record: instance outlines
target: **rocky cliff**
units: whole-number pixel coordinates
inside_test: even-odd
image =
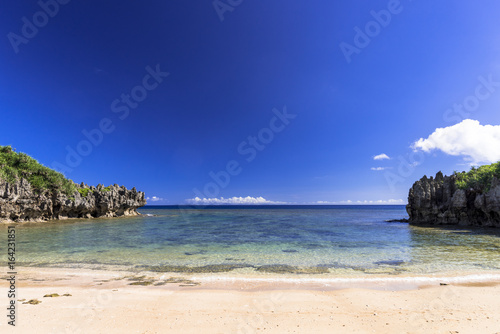
[[[415,224],[448,225],[479,226],[489,226],[500,227],[500,183],[497,177],[493,177],[486,187],[480,189],[476,188],[460,189],[457,185],[457,181],[460,175],[445,176],[439,171],[434,178],[425,176],[414,184],[409,192],[407,209],[410,223]]]
[[[43,190],[33,189],[32,185],[26,179],[22,178],[10,183],[0,178],[0,220],[23,221],[41,221],[54,219],[112,217],[138,215],[137,208],[146,205],[144,192],[139,192],[134,188],[128,190],[123,186],[116,185],[105,187],[101,185],[89,187],[83,184],[79,185],[75,184],[77,191],[70,195],[58,190]]]

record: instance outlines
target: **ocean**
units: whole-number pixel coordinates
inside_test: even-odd
[[[445,227],[418,227],[403,223],[386,222],[386,220],[407,218],[404,206],[214,206],[208,207],[148,206],[138,210],[145,216],[106,219],[74,220],[20,224],[16,225],[16,256],[17,266],[80,268],[140,271],[243,275],[265,276],[280,275],[299,277],[306,275],[321,277],[365,276],[377,274],[390,275],[427,275],[458,272],[500,273],[500,229]],[[7,226],[0,226],[0,242],[6,246]]]

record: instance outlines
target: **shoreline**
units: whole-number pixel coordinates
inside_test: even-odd
[[[0,225],[22,225],[37,224],[37,225],[45,223],[60,223],[80,221],[92,221],[101,219],[105,220],[106,219],[118,219],[139,217],[142,216],[147,217],[148,215],[136,211],[135,213],[130,213],[121,215],[111,216],[86,217],[70,217],[64,216],[60,218],[56,218],[44,219],[41,218],[28,220],[12,220],[4,218],[0,218]]]
[[[323,274],[313,275],[291,274],[264,274],[204,273],[155,272],[147,271],[113,270],[46,267],[17,267],[17,279],[21,286],[57,286],[64,282],[66,286],[85,287],[106,287],[126,286],[130,283],[137,282],[137,284],[153,288],[170,288],[176,285],[176,280],[187,282],[191,282],[196,289],[237,290],[278,290],[282,289],[315,290],[333,291],[346,289],[391,290],[417,290],[424,287],[449,285],[466,286],[482,285],[487,286],[500,285],[500,271],[461,271],[426,274],[412,274],[390,275],[385,274],[371,275],[327,275]],[[7,267],[3,266],[0,270],[0,277],[7,277]]]
[[[214,333],[345,333],[451,333],[496,333],[500,328],[500,280],[486,280],[488,273],[475,276],[484,280],[475,280],[464,272],[459,276],[446,276],[448,285],[440,285],[439,279],[428,284],[402,288],[393,285],[351,286],[333,288],[304,281],[299,284],[285,284],[281,282],[260,282],[251,277],[251,282],[238,282],[229,284],[228,280],[212,283],[204,280],[210,275],[181,275],[177,273],[155,273],[158,280],[149,285],[140,284],[148,281],[149,272],[121,272],[59,268],[17,267],[17,308],[16,333],[32,333],[34,328],[41,333]],[[8,306],[7,294],[1,293],[0,304]],[[0,290],[8,291],[8,281],[3,279],[0,284]],[[468,277],[466,281],[455,283],[451,282],[453,277]],[[23,304],[31,300],[42,302],[35,305]],[[3,319],[0,329],[7,328],[7,322]],[[161,277],[165,276],[161,285],[155,285]],[[374,278],[383,280],[392,279],[387,276]],[[0,275],[4,276],[8,270],[2,268]]]

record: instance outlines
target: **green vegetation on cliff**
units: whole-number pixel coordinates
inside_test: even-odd
[[[80,194],[83,197],[87,197],[90,191],[91,192],[92,190],[87,186],[83,186],[83,188],[78,188],[77,190]],[[100,191],[103,192],[107,192],[111,191],[111,186],[106,187],[100,188]],[[99,187],[98,189],[94,190],[93,191],[94,192],[98,192]]]
[[[486,192],[490,190],[491,184],[494,177],[500,180],[500,162],[498,162],[490,165],[486,165],[478,167],[472,167],[469,172],[453,172],[456,177],[456,186],[460,189],[466,190],[471,189],[481,192]]]
[[[84,188],[82,189],[78,189],[78,191],[82,197],[87,197],[89,192],[91,191],[90,188]]]
[[[0,178],[10,183],[13,183],[22,178],[26,179],[36,191],[40,192],[44,190],[55,190],[60,191],[69,196],[73,194],[77,189],[73,181],[66,179],[62,174],[42,165],[36,160],[24,153],[15,152],[10,146],[0,146]]]

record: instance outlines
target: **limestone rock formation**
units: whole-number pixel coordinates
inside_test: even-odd
[[[484,189],[480,190],[476,189],[459,189],[456,185],[456,175],[445,176],[439,171],[434,179],[425,177],[414,183],[409,192],[407,209],[410,223],[414,224],[445,225],[480,226],[487,226],[500,227],[500,181],[494,177],[488,190]]]
[[[76,191],[70,196],[56,190],[35,191],[27,180],[22,178],[10,183],[0,178],[0,220],[23,221],[42,221],[54,219],[112,217],[138,215],[137,208],[146,205],[145,194],[134,189],[128,190],[123,186],[113,185],[105,188],[101,185],[89,187],[83,184],[75,186],[83,192]]]

